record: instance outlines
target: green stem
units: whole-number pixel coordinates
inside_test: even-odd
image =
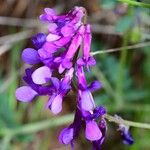
[[[35,123],[24,125],[23,126],[12,129],[5,129],[0,131],[0,135],[4,135],[11,134],[13,136],[20,134],[27,134],[37,132],[42,130],[47,129],[51,127],[54,127],[62,125],[69,123],[73,120],[73,115],[71,114],[69,115],[67,115],[51,119],[44,121],[40,121],[42,122]]]
[[[129,0],[118,0],[118,1],[126,3],[130,4],[129,5],[143,7],[150,8],[150,4],[140,2]]]
[[[3,147],[3,149],[1,150],[6,150],[6,148],[9,144],[10,141],[13,137],[14,136],[22,134],[27,134],[36,133],[36,132],[44,130],[52,127],[56,127],[60,125],[66,124],[72,121],[73,119],[73,114],[69,114],[71,115],[68,115],[52,119],[44,121],[38,123],[34,123],[26,125],[24,125],[21,127],[13,129],[6,129],[1,131],[4,131],[0,133],[0,134],[4,136]],[[121,118],[110,116],[112,115],[107,114],[103,117],[106,118],[108,121],[113,122],[119,124],[123,124],[129,126],[140,128],[146,129],[150,129],[150,124],[135,122],[121,119]]]
[[[113,122],[117,124],[123,124],[129,126],[140,128],[146,129],[150,129],[150,124],[137,122],[130,121],[122,119],[123,118],[114,117],[110,115],[106,114],[105,117],[109,122]]]

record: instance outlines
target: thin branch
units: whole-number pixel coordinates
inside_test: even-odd
[[[120,51],[123,49],[133,50],[144,47],[150,46],[150,42],[142,42],[144,43],[140,43],[133,45],[127,46],[116,48],[111,49],[103,50],[92,52],[91,51],[91,55],[94,55],[92,56],[100,54],[109,53]]]
[[[32,36],[33,32],[33,30],[28,30],[24,31],[21,31],[21,32],[8,35],[1,37],[0,38],[0,44],[7,44],[17,42],[21,40],[26,39]]]
[[[119,117],[115,117],[108,114],[106,114],[105,117],[109,122],[113,122],[117,124],[123,124],[129,126],[140,128],[146,129],[150,129],[150,124],[144,123],[136,122],[125,120]]]
[[[6,52],[12,47],[13,43],[26,39],[31,37],[33,33],[33,31],[31,30],[25,30],[27,31],[22,31],[18,33],[8,35],[1,37],[0,38],[0,44],[2,44],[2,46],[0,46],[0,56],[4,54]]]
[[[16,26],[20,26],[33,28],[34,27],[42,25],[41,24],[41,22],[37,19],[26,19],[18,18],[10,17],[6,17],[0,16],[0,25],[5,25]]]

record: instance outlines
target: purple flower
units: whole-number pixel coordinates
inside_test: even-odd
[[[52,86],[52,95],[48,101],[47,105],[46,106],[46,107],[51,109],[51,111],[55,114],[59,114],[57,113],[61,112],[62,108],[62,105],[63,97],[70,91],[71,87],[71,80],[73,75],[73,71],[74,71],[72,67],[66,74],[64,78],[61,80],[58,79],[53,77],[51,78]]]
[[[91,93],[91,91],[94,91],[100,88],[101,86],[101,85],[97,83],[99,82],[92,83],[92,84],[88,86],[86,80],[83,70],[83,67],[78,67],[77,73],[78,81],[78,95],[79,101],[78,99],[81,108],[84,110],[89,111],[93,110],[95,107],[95,105],[93,97]]]
[[[82,117],[81,113],[79,109],[77,109],[75,115],[74,121],[73,122],[69,127],[65,128],[60,132],[59,139],[60,143],[67,145],[70,144],[73,150],[74,148],[74,141],[78,135],[80,131],[82,123]]]
[[[43,33],[40,33],[36,34],[36,35],[32,37],[32,42],[36,48],[40,49],[42,47],[46,40],[46,34]]]
[[[26,73],[23,78],[27,85],[21,87],[16,90],[16,98],[20,101],[24,102],[28,102],[32,101],[35,97],[40,96],[48,96],[48,100],[46,104],[46,108],[49,108],[53,114],[59,114],[62,110],[62,104],[65,99],[65,97],[71,90],[78,94],[76,98],[77,103],[74,121],[67,127],[62,130],[59,136],[59,141],[63,144],[70,144],[73,150],[74,146],[74,142],[78,135],[83,123],[85,126],[85,138],[92,142],[93,148],[98,150],[101,146],[104,141],[106,132],[106,123],[103,116],[106,112],[105,108],[101,106],[100,107],[96,107],[92,93],[96,90],[101,88],[102,84],[97,81],[95,81],[89,84],[87,83],[86,78],[84,71],[85,66],[88,70],[90,66],[96,65],[95,59],[90,55],[91,43],[92,38],[90,25],[83,23],[83,17],[85,17],[85,9],[82,7],[76,7],[64,15],[58,15],[53,9],[47,8],[44,9],[44,13],[40,17],[41,20],[48,23],[48,34],[39,33],[32,37],[32,42],[36,49],[31,48],[27,48],[23,50],[22,54],[22,58],[25,63],[32,65],[31,68],[26,69]],[[82,51],[82,55],[79,59],[79,51]],[[77,82],[73,83],[72,80]]]
[[[99,143],[103,141],[105,137],[105,133],[106,131],[104,132],[103,128],[106,128],[106,123],[104,119],[101,119],[100,123],[99,124],[95,121],[100,118],[104,115],[106,114],[106,109],[102,106],[99,107],[97,107],[92,111],[86,111],[82,110],[82,115],[86,123],[85,136],[88,140]]]
[[[119,127],[118,131],[119,130],[123,140],[123,143],[127,145],[131,145],[134,144],[134,141],[132,136],[129,131],[129,127],[123,124],[120,124]]]

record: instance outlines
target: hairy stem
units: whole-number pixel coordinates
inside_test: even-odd
[[[115,117],[108,114],[106,114],[105,117],[109,122],[113,122],[117,124],[123,124],[129,126],[140,128],[146,129],[150,129],[150,124],[144,123],[136,122],[125,120],[121,118]]]

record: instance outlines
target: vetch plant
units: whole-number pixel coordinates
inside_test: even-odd
[[[104,142],[107,130],[107,126],[106,119],[111,122],[117,123],[119,127],[118,131],[119,131],[123,139],[123,143],[130,145],[134,143],[134,141],[129,131],[129,127],[132,126],[143,128],[150,128],[149,124],[143,124],[124,120],[118,116],[113,117],[107,114],[106,108],[102,106],[96,106],[92,94],[94,91],[102,88],[102,83],[98,81],[94,81],[91,83],[87,83],[85,72],[86,73],[90,72],[90,67],[93,67],[96,63],[96,61],[90,53],[92,36],[91,31],[91,26],[86,21],[86,12],[85,8],[81,7],[75,7],[66,14],[62,15],[58,15],[54,10],[49,8],[45,8],[44,13],[40,16],[40,20],[48,23],[48,34],[39,33],[32,38],[32,42],[35,48],[28,48],[24,49],[22,53],[22,57],[23,61],[32,67],[25,69],[25,75],[23,78],[27,85],[21,87],[16,90],[16,97],[19,101],[24,102],[31,102],[35,97],[40,96],[47,96],[49,97],[45,106],[46,109],[50,109],[51,112],[56,115],[62,111],[62,104],[65,100],[65,96],[71,91],[75,93],[76,97],[76,106],[74,118],[73,122],[69,126],[65,128],[60,132],[59,139],[60,143],[65,144],[70,144],[73,150],[76,138],[77,138],[82,127],[84,127],[84,134],[86,139],[92,143],[94,150],[100,150],[101,146]]]

